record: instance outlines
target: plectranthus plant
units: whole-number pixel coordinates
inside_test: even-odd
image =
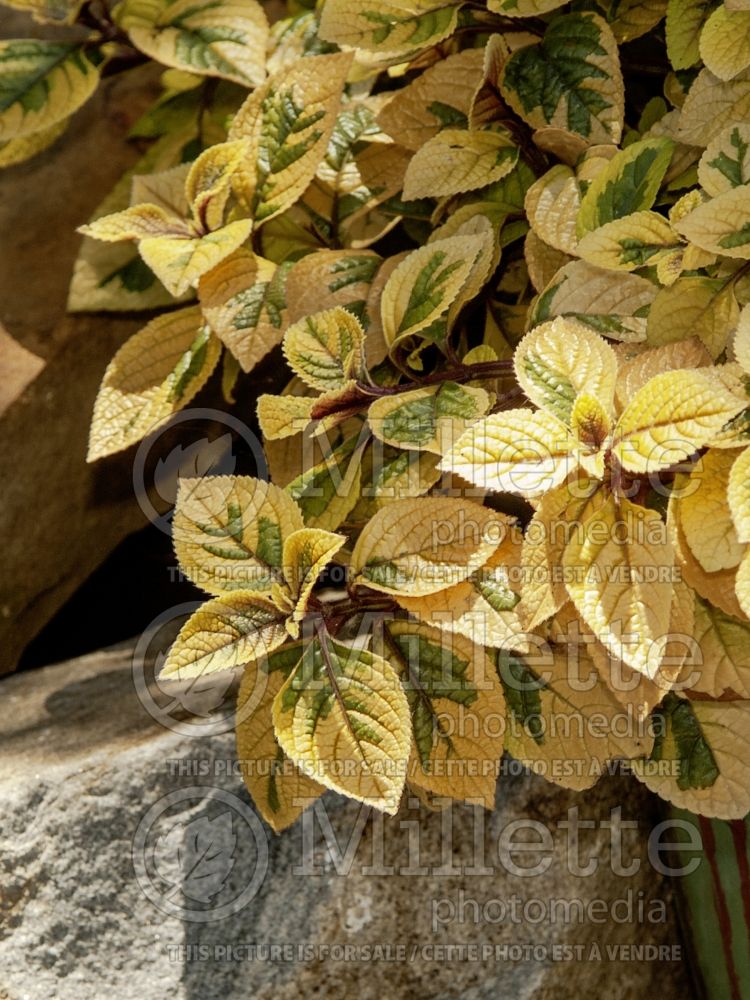
[[[504,753],[566,788],[585,789],[613,766],[625,767],[666,800],[710,817],[743,817],[750,808],[750,6],[746,1],[630,0],[611,6],[597,0],[331,0],[291,3],[273,23],[257,0],[13,1],[39,20],[83,26],[80,42],[0,42],[0,164],[12,165],[52,144],[103,77],[151,59],[163,67],[161,95],[130,131],[144,153],[85,224],[68,300],[72,311],[144,311],[144,325],[111,359],[94,406],[89,460],[129,448],[189,404],[213,377],[227,397],[271,351],[288,370],[287,386],[256,400],[270,477],[212,476],[181,481],[172,529],[179,566],[209,597],[181,630],[161,671],[165,684],[236,670],[240,675],[237,746],[248,788],[261,814],[279,831],[328,788],[393,814],[407,790],[433,806],[457,799],[492,807]]]

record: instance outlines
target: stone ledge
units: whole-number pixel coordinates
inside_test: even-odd
[[[151,1000],[169,995],[177,1000],[292,1000],[299,997],[444,998],[542,1000],[605,995],[622,998],[692,995],[684,963],[657,959],[607,961],[606,948],[637,945],[680,946],[670,886],[649,867],[644,840],[653,824],[654,800],[636,783],[624,778],[605,778],[590,792],[576,796],[529,775],[501,779],[496,812],[487,815],[461,806],[441,815],[407,803],[397,817],[373,822],[355,805],[330,794],[324,797],[324,813],[311,814],[306,844],[304,822],[279,837],[262,828],[268,859],[266,876],[248,904],[218,921],[198,923],[159,910],[137,882],[132,845],[144,814],[167,795],[197,788],[170,814],[170,821],[215,830],[214,854],[234,851],[220,891],[235,899],[251,881],[260,856],[253,832],[262,826],[254,815],[250,829],[236,818],[226,827],[227,807],[216,808],[223,794],[249,812],[253,809],[238,777],[226,772],[235,752],[231,734],[194,739],[157,726],[136,699],[131,676],[131,647],[124,646],[3,680],[0,852],[0,996],[12,1000]],[[495,922],[496,900],[603,899],[607,908],[630,891],[633,899],[662,901],[665,922],[532,923]],[[565,869],[566,842],[556,825],[576,805],[582,818],[601,822],[620,804],[623,819],[639,821],[638,832],[623,832],[624,859],[640,858],[640,872],[627,879],[610,871],[610,836],[605,827],[582,833],[581,857],[600,861],[596,875],[577,879]],[[547,874],[530,878],[515,877],[497,863],[497,840],[507,823],[520,819],[540,821],[552,834],[555,854]],[[419,836],[418,862],[428,874],[367,874],[382,830],[384,866],[409,865],[409,838]],[[157,870],[168,879],[189,853],[188,836],[156,844]],[[305,947],[301,960],[249,958],[246,945]],[[482,959],[481,948],[533,945],[545,950],[541,961],[514,960],[509,951]],[[403,946],[407,961],[366,961],[357,949],[365,945]],[[494,875],[473,874],[475,837],[484,847],[484,863],[495,867]],[[579,960],[552,962],[552,947],[582,947]],[[356,850],[344,875],[333,835],[344,852],[350,837]],[[448,860],[459,870],[447,876],[435,872]],[[602,961],[588,960],[593,942],[601,947]],[[172,904],[197,906],[172,892]],[[448,822],[452,826],[451,851],[446,852]],[[295,873],[295,867],[307,864],[313,874]],[[476,961],[465,950],[471,946],[481,949]],[[242,949],[229,961],[228,946]],[[163,860],[171,843],[174,857]]]

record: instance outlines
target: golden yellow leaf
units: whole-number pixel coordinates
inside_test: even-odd
[[[689,145],[705,147],[730,125],[747,120],[750,112],[750,70],[743,70],[730,81],[722,81],[708,69],[702,69],[691,86],[681,112],[676,138],[681,142]]]
[[[664,217],[654,212],[642,211],[612,221],[585,235],[578,244],[577,253],[583,260],[600,267],[628,271],[644,266],[657,264],[661,261],[669,259],[680,244],[678,233]]]
[[[229,132],[229,140],[248,140],[250,148],[246,169],[237,172],[233,180],[235,194],[251,212],[257,224],[264,223],[288,209],[303,193],[312,179],[326,151],[340,106],[342,90],[353,59],[351,53],[336,53],[331,55],[307,56],[273,75],[246,100],[233,119]]]
[[[750,258],[750,189],[743,186],[729,190],[706,202],[675,224],[675,229],[691,242],[704,250],[735,258],[746,259]]]
[[[204,316],[212,329],[237,360],[243,371],[249,372],[276,346],[281,342],[286,322],[284,283],[288,268],[278,266],[241,247],[201,277],[197,288]]]
[[[241,219],[200,237],[192,238],[175,238],[171,236],[161,236],[142,238],[139,244],[139,252],[145,262],[174,296],[179,296],[192,287],[196,286],[200,278],[241,246],[249,236],[252,228],[252,219]]]
[[[698,179],[705,192],[711,197],[715,197],[733,188],[750,182],[750,124],[734,121],[709,143],[699,162],[698,169]]]
[[[727,504],[730,472],[737,456],[737,451],[708,449],[699,460],[689,475],[685,496],[680,501],[680,521],[685,538],[693,554],[706,572],[711,573],[736,567],[742,558],[744,546],[738,537],[730,509]]]
[[[733,345],[733,350],[737,361],[741,366],[745,373],[750,374],[750,307],[746,306],[741,311],[737,324]]]
[[[693,636],[698,645],[698,652],[684,668],[685,680],[690,679],[690,690],[700,692],[716,699],[728,691],[741,698],[750,698],[750,623],[727,614],[698,597],[695,601],[695,620]]]
[[[636,505],[623,498],[610,497],[605,504],[576,529],[562,554],[568,592],[581,616],[602,643],[629,666],[651,678],[655,676],[661,662],[669,635],[674,574],[673,569],[675,554],[663,522],[656,512]]]
[[[258,418],[264,438],[271,440],[276,440],[290,437],[302,431],[310,423],[312,407],[317,402],[317,398],[290,395],[282,396],[264,394],[259,397],[257,406]]]
[[[382,263],[382,258],[371,250],[335,250],[321,249],[304,257],[293,265],[287,277],[286,292],[289,322],[294,323],[308,315],[336,306],[344,306],[361,318],[372,283]]]
[[[730,703],[676,699],[669,707],[667,731],[660,748],[653,751],[658,763],[665,761],[674,765],[665,772],[660,767],[651,768],[647,763],[635,771],[637,777],[658,795],[677,806],[705,816],[723,819],[741,819],[750,809],[750,785],[746,763],[750,749],[750,701]]]
[[[485,242],[482,235],[463,235],[437,240],[411,253],[397,265],[388,278],[382,293],[380,306],[383,330],[386,342],[391,348],[404,339],[434,326],[446,313],[460,293]]]
[[[735,591],[738,604],[745,618],[750,619],[750,550],[744,556],[737,571],[735,581]]]
[[[657,375],[644,385],[625,408],[615,428],[612,449],[613,454],[625,469],[635,472],[657,471],[682,461],[710,442],[728,421],[744,408],[743,401],[727,389],[710,369],[684,369]]]
[[[659,374],[685,368],[698,368],[710,365],[711,357],[702,342],[696,336],[688,339],[667,343],[663,346],[644,349],[619,362],[616,386],[616,400],[620,410],[650,379]]]
[[[416,597],[402,594],[397,595],[397,602],[421,622],[452,633],[458,633],[481,645],[523,652],[528,651],[528,641],[516,610],[519,600],[513,575],[518,566],[517,551],[521,545],[510,524],[508,536],[487,562],[467,580],[438,593]]]
[[[439,385],[381,397],[371,404],[368,410],[368,422],[373,432],[380,440],[395,447],[423,449],[441,455],[448,451],[471,423],[489,410],[492,401],[485,390],[445,381]]]
[[[706,67],[721,80],[730,80],[750,64],[750,11],[731,11],[721,5],[710,15],[703,28],[700,38],[700,55]]]
[[[149,434],[192,399],[205,383],[218,362],[222,347],[204,325],[199,308],[189,307],[159,316],[130,338],[115,355],[106,370],[94,405],[87,460],[92,461],[123,449]]]
[[[311,528],[301,528],[290,535],[284,541],[283,556],[284,577],[290,592],[294,606],[292,617],[293,621],[301,621],[307,609],[307,605],[313,588],[321,572],[331,561],[347,540],[346,536]]]
[[[291,643],[245,668],[238,695],[236,715],[236,738],[237,756],[244,782],[259,812],[277,833],[291,825],[324,791],[323,787],[308,777],[286,756],[275,738],[272,717],[272,704],[290,671],[294,669],[302,656],[302,643]]]
[[[182,628],[170,650],[159,679],[183,680],[237,667],[266,656],[283,643],[287,637],[283,616],[270,600],[254,592],[240,590],[213,598],[200,607]]]
[[[232,176],[249,153],[247,141],[219,143],[210,147],[200,154],[190,167],[185,180],[185,194],[194,219],[206,230],[214,230],[222,225],[225,207],[231,191],[230,185]]]
[[[528,230],[524,243],[524,257],[532,284],[537,292],[542,292],[554,279],[562,267],[571,261],[571,257],[567,254],[550,246],[543,241],[532,228]]]
[[[334,532],[345,520],[360,498],[362,454],[367,438],[360,438],[356,432],[340,444],[325,451],[322,461],[312,467],[305,463],[304,471],[287,484],[286,489],[302,509],[307,526]]]
[[[280,487],[246,476],[210,476],[197,479],[184,479],[180,481],[173,527],[174,547],[181,569],[194,583],[211,593],[218,594],[239,589],[270,593],[273,582],[282,578],[283,548],[287,539],[303,527],[302,515],[292,499]]]
[[[750,448],[746,448],[736,458],[730,469],[727,487],[727,498],[732,517],[739,540],[744,543],[750,542]]]
[[[284,337],[283,348],[286,359],[293,371],[309,385],[322,391],[343,389],[351,379],[361,377],[364,370],[364,332],[358,319],[346,309],[338,306],[308,316],[289,327]]]
[[[706,572],[693,554],[688,544],[681,524],[679,494],[684,489],[686,477],[682,473],[675,478],[675,492],[670,498],[667,514],[667,526],[672,544],[676,553],[681,577],[697,594],[730,616],[742,618],[743,614],[735,589],[737,573],[734,569],[718,571],[711,573]]]
[[[537,301],[537,307],[530,310],[529,327],[559,315],[609,338],[628,343],[641,341],[645,338],[648,310],[658,290],[655,285],[638,275],[621,271],[615,272],[597,267],[581,260],[576,260],[564,266],[552,280]]]
[[[647,342],[651,345],[658,346],[698,336],[712,356],[715,360],[725,349],[730,331],[736,326],[739,312],[733,287],[723,281],[706,277],[687,276],[679,278],[669,287],[661,289],[652,303],[647,325]]]
[[[446,128],[430,139],[414,154],[406,171],[403,189],[404,199],[411,200],[426,197],[442,197],[472,190],[497,181],[512,171],[520,153],[506,130],[471,131]]]
[[[501,543],[508,529],[507,517],[470,501],[448,496],[397,500],[378,511],[361,532],[352,554],[351,567],[354,582],[387,593],[417,596],[431,594],[461,582],[485,564]]]
[[[500,670],[508,709],[505,747],[513,757],[554,783],[567,788],[582,790],[593,786],[606,769],[607,762],[614,758],[630,760],[649,754],[652,743],[647,724],[634,724],[632,717],[628,718],[613,694],[599,677],[592,662],[581,647],[577,650],[574,666],[563,648],[557,647],[532,669],[522,658],[500,655]]]
[[[637,721],[646,719],[649,714],[682,679],[681,674],[684,669],[689,669],[688,662],[692,657],[694,647],[695,593],[680,580],[675,580],[673,593],[669,640],[665,645],[663,658],[653,678],[648,677],[629,667],[598,641],[586,642],[586,648],[601,676],[618,702],[631,712]],[[570,637],[562,634],[561,641],[566,642]]]
[[[267,18],[258,0],[124,0],[117,11],[118,22],[128,33],[134,45],[157,62],[193,73],[226,78],[244,86],[258,86],[265,79],[265,57],[269,31]]]
[[[273,719],[276,738],[283,749],[305,774],[327,787],[391,814],[397,811],[404,783],[411,742],[411,723],[408,703],[396,671],[381,657],[362,649],[353,649],[331,638],[322,627],[313,640],[306,643],[300,663],[276,696],[273,708]]]
[[[524,535],[522,554],[522,581],[521,599],[517,609],[520,620],[529,633],[559,611],[568,598],[561,568],[562,554],[577,524],[586,521],[605,502],[605,494],[597,482],[591,480],[571,481],[542,496]]]
[[[502,747],[498,729],[504,715],[505,703],[495,667],[483,649],[462,636],[448,635],[430,627],[409,622],[393,621],[383,625],[382,655],[400,672],[410,710],[413,735],[407,775],[409,784],[433,794],[493,808]]]
[[[517,380],[530,400],[565,423],[569,422],[574,402],[579,393],[584,391],[598,399],[607,412],[613,404],[617,364],[614,352],[604,339],[579,324],[560,318],[538,325],[521,340],[514,355],[514,367]]]
[[[389,56],[406,55],[434,45],[454,32],[458,14],[458,4],[439,0],[378,0],[377,8],[373,11],[372,0],[327,0],[322,12],[319,34],[323,40],[348,48],[359,48],[366,52],[383,53]]]
[[[104,242],[117,242],[125,240],[140,240],[153,237],[169,237],[182,240],[190,237],[192,231],[188,222],[162,206],[151,204],[138,204],[121,211],[106,215],[80,227],[78,231],[85,235]]]
[[[454,473],[478,487],[499,492],[510,492],[529,497],[547,492],[562,482],[577,463],[578,443],[566,426],[554,416],[545,412],[522,408],[502,411],[479,420],[464,433],[450,452],[444,458],[440,468]]]
[[[568,167],[559,163],[531,185],[526,193],[524,205],[530,224],[540,239],[559,251],[575,256],[578,240],[576,229],[576,220],[581,206],[581,195],[580,186],[574,172]]]
[[[0,141],[0,168],[10,167],[27,160],[51,146],[66,130],[70,123],[70,118],[64,118],[50,126],[24,136]]]

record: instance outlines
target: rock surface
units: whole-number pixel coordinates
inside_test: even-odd
[[[0,173],[0,231],[2,235],[2,266],[0,270],[0,321],[7,332],[0,340],[0,362],[5,382],[0,423],[0,480],[3,484],[0,524],[4,544],[4,570],[0,591],[0,673],[13,668],[25,646],[126,534],[147,523],[133,497],[130,454],[93,468],[84,463],[92,405],[106,365],[122,342],[139,327],[133,316],[65,316],[67,288],[81,238],[76,231],[139,153],[124,140],[129,126],[153,96],[158,75],[151,66],[107,81],[77,115],[63,137],[40,156]],[[28,17],[5,10],[0,19],[0,36],[55,35],[55,29],[35,25]]]
[[[4,750],[0,766],[0,996],[6,1000],[163,1000],[338,998],[439,998],[541,1000],[603,995],[624,998],[691,997],[669,885],[650,866],[645,841],[654,823],[654,799],[626,777],[604,778],[592,791],[576,797],[535,777],[507,775],[501,779],[496,812],[490,815],[462,807],[436,814],[413,802],[383,821],[332,794],[292,829],[276,837],[258,819],[233,768],[234,741],[224,725],[189,715],[221,701],[226,689],[184,695],[155,721],[158,692],[132,649],[121,647],[0,681],[5,709],[0,727]],[[515,837],[539,843],[541,829],[549,831],[553,858],[546,873],[525,877],[509,872],[509,859],[497,849],[510,822],[534,820],[534,830]],[[580,861],[598,860],[597,872],[586,878],[572,875],[567,831],[559,825],[575,806],[594,826],[580,832]],[[614,874],[610,829],[601,825],[618,805],[636,828],[622,830],[622,862],[640,861],[639,871],[629,876]],[[580,922],[562,920],[552,901],[603,901]],[[666,947],[659,957],[624,951],[643,945]],[[542,854],[512,855],[520,868],[538,864]],[[634,911],[628,920],[622,903],[613,918],[612,904],[630,895]],[[657,923],[638,916],[639,899],[647,912],[664,911]]]

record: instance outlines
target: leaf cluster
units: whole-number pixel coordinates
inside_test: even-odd
[[[129,447],[194,399],[221,362],[228,404],[235,384],[279,346],[291,378],[283,392],[257,400],[271,482],[236,476],[183,481],[173,522],[176,554],[185,573],[212,596],[180,632],[162,676],[189,683],[212,672],[242,668],[237,737],[249,788],[265,818],[280,830],[326,787],[394,813],[406,785],[430,803],[451,797],[491,805],[503,750],[566,787],[585,788],[615,759],[666,799],[706,815],[739,818],[750,810],[750,174],[750,9],[744,1],[632,0],[609,6],[598,0],[331,0],[288,3],[288,17],[271,26],[257,0],[124,0],[116,4],[12,0],[42,20],[86,26],[82,42],[11,41],[0,44],[0,165],[14,164],[53,143],[105,73],[146,57],[164,65],[162,94],[132,130],[146,151],[87,223],[70,290],[71,310],[159,312],[116,353],[104,376],[91,425],[90,461]]]

